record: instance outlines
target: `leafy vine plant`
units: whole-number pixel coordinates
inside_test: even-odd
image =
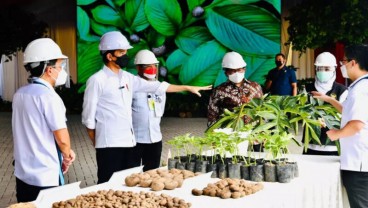
[[[280,31],[281,23],[280,18],[281,0],[188,0],[184,1],[176,0],[77,0],[78,75],[78,83],[82,86],[78,91],[82,92],[87,79],[103,65],[98,49],[99,38],[108,31],[121,31],[130,41],[133,47],[128,52],[130,62],[126,70],[136,74],[133,62],[135,54],[142,49],[148,49],[153,51],[160,62],[160,79],[165,80],[173,84],[200,85],[217,85],[225,81],[226,77],[221,68],[221,60],[226,52],[235,51],[242,54],[247,63],[246,77],[263,85],[266,73],[274,67],[274,55],[280,52]]]
[[[283,139],[272,135],[283,135],[283,138],[288,138],[293,141],[298,145],[300,145],[298,141],[294,137],[299,133],[298,127],[300,123],[304,129],[304,149],[306,150],[310,141],[314,141],[321,145],[325,145],[320,142],[319,138],[321,131],[321,124],[320,120],[323,119],[329,129],[339,128],[340,124],[341,115],[337,112],[335,108],[328,104],[325,104],[305,94],[300,94],[296,96],[273,96],[265,95],[264,97],[257,99],[252,99],[250,103],[243,104],[242,106],[236,108],[231,112],[228,111],[223,114],[220,119],[206,130],[207,132],[211,132],[218,128],[231,127],[234,129],[242,129],[245,125],[242,119],[236,119],[246,116],[251,118],[252,122],[250,123],[252,130],[249,139],[251,145],[257,138],[261,144],[263,138],[266,138],[265,145],[271,148],[274,144],[282,142],[277,140]],[[293,136],[289,136],[290,132]]]

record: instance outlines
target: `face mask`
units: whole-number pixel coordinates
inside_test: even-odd
[[[343,65],[340,67],[342,75],[344,78],[349,78],[348,73],[347,75],[347,70],[345,65]]]
[[[147,78],[151,80],[155,79],[156,77],[157,72],[157,68],[153,66],[149,66],[151,67],[148,67],[144,70],[143,75]]]
[[[129,57],[125,54],[125,55],[119,57],[115,56],[117,58],[115,62],[120,68],[124,68],[128,65],[129,61]]]
[[[281,61],[275,61],[276,66],[279,67],[283,65],[283,62]]]
[[[241,82],[244,78],[244,74],[246,73],[243,72],[238,72],[234,73],[230,75],[229,76],[229,80],[234,83],[236,84]]]
[[[62,69],[59,73],[56,79],[52,77],[55,81],[55,87],[62,85],[64,85],[66,83],[68,75],[65,70]]]
[[[152,80],[156,78],[156,74],[148,74],[144,73],[143,75],[148,79]]]
[[[333,77],[334,71],[317,71],[316,75],[319,81],[322,82],[327,82]]]

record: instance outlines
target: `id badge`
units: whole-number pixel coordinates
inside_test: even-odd
[[[155,116],[158,117],[162,117],[163,113],[163,110],[160,103],[155,103],[154,107],[155,109]]]
[[[148,102],[150,111],[156,110],[155,109],[155,103],[153,99],[149,99]]]

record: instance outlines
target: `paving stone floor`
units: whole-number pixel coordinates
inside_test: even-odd
[[[87,135],[84,127],[81,123],[81,119],[80,115],[68,115],[68,127],[72,141],[72,149],[77,153],[77,158],[66,175],[66,183],[81,181],[81,187],[85,187],[95,185],[97,181],[96,170],[95,151]],[[0,112],[0,208],[4,208],[11,204],[16,203],[15,192],[15,178],[13,174],[14,170],[12,165],[13,157],[13,148],[11,122],[11,113],[7,112]],[[161,128],[163,135],[164,146],[161,158],[163,162],[167,160],[167,158],[169,147],[165,142],[171,138],[188,133],[197,136],[202,136],[206,128],[206,118],[191,118],[163,117],[161,124]],[[291,144],[290,149],[291,153],[301,153],[302,149],[294,144]],[[300,142],[300,135],[298,139]]]

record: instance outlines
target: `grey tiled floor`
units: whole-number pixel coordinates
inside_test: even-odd
[[[66,183],[81,181],[81,187],[95,185],[97,181],[96,170],[95,151],[87,135],[84,126],[80,123],[81,119],[80,115],[68,115],[68,127],[72,141],[72,149],[77,153],[77,159],[70,168],[66,176]],[[13,147],[11,125],[11,113],[4,112],[0,112],[0,208],[4,208],[11,204],[16,203],[15,192],[15,179],[13,173],[14,169],[12,165],[13,156]],[[161,160],[166,162],[169,146],[164,142],[175,136],[190,133],[196,136],[202,136],[204,131],[206,128],[206,118],[180,118],[166,117],[162,119],[161,126],[164,144]],[[290,147],[291,153],[301,153],[301,148],[293,144]]]

